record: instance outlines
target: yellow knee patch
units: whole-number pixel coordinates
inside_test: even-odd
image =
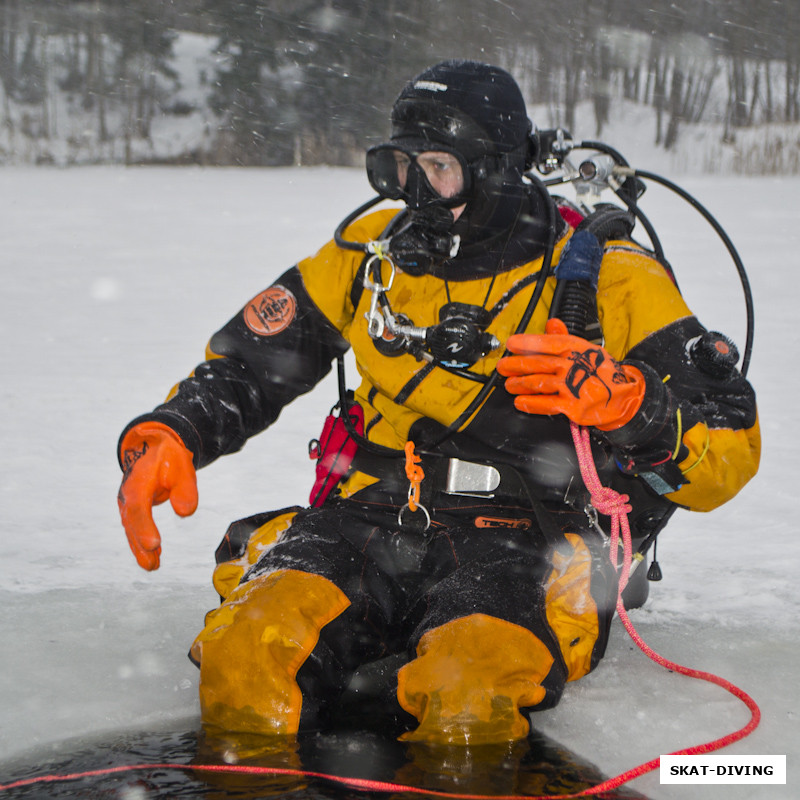
[[[519,712],[519,708],[537,705],[546,695],[541,684],[553,664],[553,657],[546,646],[529,630],[506,621],[480,613],[454,620],[424,634],[417,648],[417,658],[402,668],[398,675],[398,698],[402,707],[421,722],[416,730],[401,736],[404,740],[459,744],[482,744],[523,739],[529,731],[529,723]]]
[[[221,606],[207,616],[205,627],[192,645],[192,656],[200,665],[200,698],[203,723],[225,730],[265,734],[295,734],[298,729],[303,698],[296,680],[297,672],[317,644],[322,627],[337,617],[350,605],[350,601],[334,584],[323,577],[294,570],[284,570],[253,579],[235,589]]]

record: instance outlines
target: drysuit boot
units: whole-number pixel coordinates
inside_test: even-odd
[[[200,699],[203,724],[224,730],[267,735],[295,735],[298,730],[303,697],[296,679],[297,673],[316,645],[323,626],[341,614],[350,604],[348,598],[329,580],[317,575],[289,569],[256,577],[234,590],[223,604],[207,616],[205,627],[193,644],[191,654],[200,665]]]
[[[554,660],[548,648],[529,630],[501,619],[483,614],[473,614],[450,621],[423,634],[417,647],[417,657],[400,670],[398,676],[398,699],[402,707],[420,721],[417,729],[402,736],[402,740],[446,744],[485,744],[511,741],[524,738],[529,733],[529,724],[518,709],[537,705],[545,698],[545,690],[540,684],[550,671]]]

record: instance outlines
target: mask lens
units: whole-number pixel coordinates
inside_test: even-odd
[[[404,199],[405,193],[404,187],[406,182],[408,168],[412,158],[401,151],[385,146],[380,146],[368,150],[366,158],[366,165],[369,182],[372,186],[382,197],[393,200],[399,200]],[[404,171],[401,171],[401,165],[398,161],[397,154],[404,157],[406,162]],[[404,177],[401,184],[401,173]]]
[[[369,181],[375,190],[386,199],[410,201],[414,207],[421,205],[420,200],[425,195],[429,202],[450,206],[450,201],[462,202],[462,198],[468,188],[467,183],[468,172],[464,161],[457,153],[437,150],[433,151],[411,152],[388,145],[382,145],[370,149],[367,153],[366,164]]]
[[[416,159],[417,165],[422,169],[429,184],[436,194],[445,199],[450,199],[461,195],[464,190],[464,171],[460,161],[455,155],[442,151],[431,151],[420,153]]]

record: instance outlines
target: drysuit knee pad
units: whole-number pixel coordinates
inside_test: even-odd
[[[351,605],[349,599],[329,580],[317,575],[289,569],[258,576],[235,589],[221,606],[207,616],[205,627],[192,645],[191,656],[200,666],[200,698],[203,723],[214,728],[250,733],[291,735],[297,733],[302,705],[302,694],[296,680],[297,673],[317,644],[321,629]]]
[[[483,744],[512,741],[523,738],[529,733],[529,723],[518,709],[538,705],[547,694],[541,683],[550,672],[554,658],[547,646],[528,629],[501,619],[483,614],[474,614],[454,620],[424,633],[417,647],[417,657],[402,668],[398,675],[398,699],[402,707],[419,720],[419,728],[401,736],[403,740],[453,744]]]

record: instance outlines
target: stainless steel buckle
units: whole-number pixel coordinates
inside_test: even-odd
[[[492,497],[494,491],[500,485],[501,479],[500,473],[494,466],[466,461],[455,458],[449,458],[445,493],[481,497]]]

